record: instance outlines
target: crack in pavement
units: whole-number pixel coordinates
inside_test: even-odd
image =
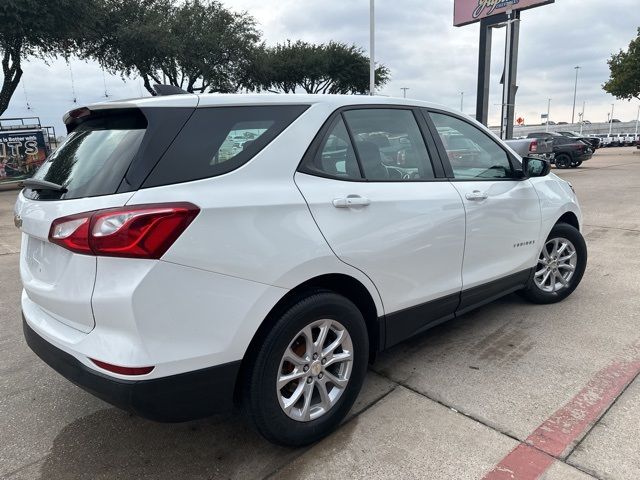
[[[587,224],[585,222],[584,226],[593,227],[593,228],[610,229],[626,231],[636,232],[640,233],[640,229],[634,229],[619,227],[603,226],[599,225]]]

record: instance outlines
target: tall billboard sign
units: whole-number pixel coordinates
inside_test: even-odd
[[[0,183],[20,180],[31,177],[46,158],[48,153],[47,143],[45,141],[45,136],[43,130],[22,130],[20,131],[0,131]]]
[[[484,18],[508,12],[510,10],[523,10],[555,2],[552,0],[454,0],[454,26],[462,26],[482,20]]]

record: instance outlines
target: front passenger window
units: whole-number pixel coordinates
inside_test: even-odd
[[[430,112],[431,117],[436,127],[445,149],[456,179],[475,180],[490,179],[513,178],[513,170],[507,154],[491,137],[478,128],[458,118],[445,114]]]

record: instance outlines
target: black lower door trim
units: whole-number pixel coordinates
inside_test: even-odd
[[[461,296],[460,303],[456,311],[456,317],[481,306],[491,302],[505,295],[520,289],[526,286],[529,280],[531,273],[531,268],[496,280],[491,282],[462,291]]]
[[[412,307],[388,314],[383,319],[385,335],[384,348],[389,348],[413,336],[448,320],[452,319],[524,287],[529,283],[533,269],[527,269],[491,282]]]
[[[385,347],[388,348],[398,343],[440,323],[454,318],[454,313],[460,301],[460,293],[456,293],[444,297],[386,315],[385,321],[386,325],[386,338]]]

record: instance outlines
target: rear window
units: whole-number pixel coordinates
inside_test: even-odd
[[[35,191],[27,189],[25,193],[29,198],[50,199],[64,198],[69,199],[110,194],[117,190],[126,171],[139,149],[145,133],[147,124],[144,115],[136,110],[127,113],[110,115],[86,120],[74,129],[57,150],[50,155],[33,177],[60,185],[67,189],[66,193],[43,190]]]
[[[302,113],[307,109],[309,105],[281,105],[277,106],[247,106],[198,108],[142,186],[151,187],[207,178],[227,173],[245,164],[273,140]]]

